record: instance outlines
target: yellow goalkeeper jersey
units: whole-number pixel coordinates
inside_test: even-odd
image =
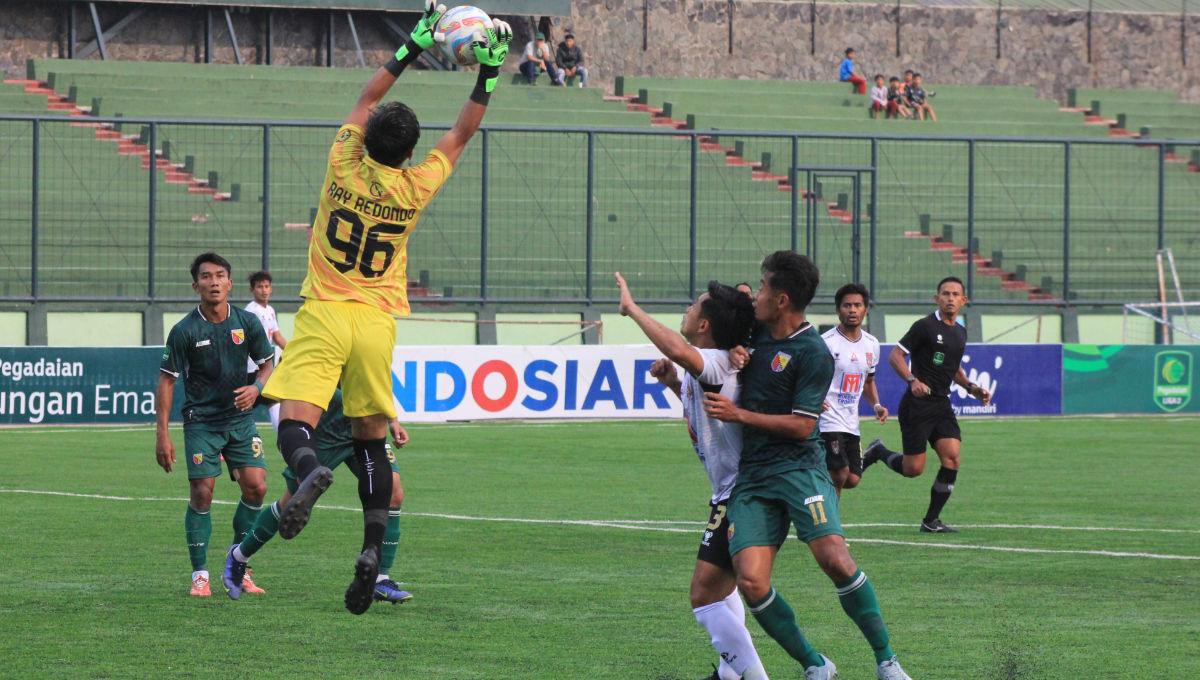
[[[397,316],[407,316],[410,310],[407,295],[407,242],[424,209],[437,194],[452,172],[452,165],[444,154],[434,149],[419,165],[398,169],[377,163],[365,154],[364,129],[355,125],[344,125],[339,129],[331,149],[309,250],[307,274],[301,289],[301,296],[307,299],[362,302]]]

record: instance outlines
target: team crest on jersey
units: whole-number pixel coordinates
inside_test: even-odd
[[[195,453],[192,457],[193,465],[201,465],[203,462],[203,453]]]
[[[245,333],[244,329],[239,328],[237,329],[231,329],[231,339],[235,345],[240,345],[244,343],[245,339]]]
[[[778,351],[771,363],[771,368],[773,372],[783,372],[786,368],[792,357],[792,356],[782,351]]]
[[[342,131],[336,138],[336,142],[344,142],[348,140],[351,136],[351,131],[347,129]]]
[[[370,194],[375,198],[383,198],[386,193],[384,187],[380,183],[376,181],[372,181],[369,190]]]

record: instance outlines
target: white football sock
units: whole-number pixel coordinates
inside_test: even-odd
[[[749,653],[745,658],[752,659],[742,673],[743,680],[768,680],[768,676],[762,664],[752,643],[749,639],[749,634],[747,629],[747,642]],[[733,611],[738,621],[742,621],[744,628],[745,614],[745,608],[739,592],[736,587],[724,601],[725,605]]]
[[[389,580],[389,575],[384,573],[380,573],[377,577],[376,583],[382,582],[388,580]]]
[[[236,545],[232,551],[234,559],[243,564],[248,563],[248,558],[242,552],[240,548],[240,544]]]
[[[693,609],[696,619],[710,634],[712,644],[723,661],[717,675],[723,679],[740,677],[761,680],[767,677],[762,670],[762,666],[743,618],[736,615],[725,600]],[[732,675],[725,675],[727,670],[732,671]]]
[[[197,570],[193,571],[192,578],[193,582],[198,576],[201,576],[207,580],[209,577],[209,572],[206,570]]]

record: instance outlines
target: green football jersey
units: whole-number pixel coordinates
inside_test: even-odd
[[[344,416],[341,389],[336,389],[327,408],[317,424],[316,431],[316,439],[318,450],[324,451],[352,445],[353,441],[350,418]]]
[[[775,341],[765,328],[757,329],[751,343],[751,360],[742,373],[741,408],[769,415],[798,414],[818,419],[834,372],[834,360],[819,332],[807,322],[791,336]],[[791,470],[825,468],[824,450],[817,427],[806,440],[788,439],[747,425],[743,430],[743,445],[738,478],[748,480],[759,479]]]
[[[198,307],[171,328],[162,357],[161,370],[178,378],[183,376],[185,397],[182,412],[185,426],[221,427],[252,417],[252,411],[239,411],[234,403],[234,390],[247,385],[247,359],[259,364],[273,358],[273,352],[260,322],[255,315],[230,305],[228,319],[216,325],[204,318]]]

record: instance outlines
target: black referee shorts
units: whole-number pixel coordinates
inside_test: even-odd
[[[928,446],[941,439],[954,439],[961,440],[961,432],[955,415],[952,409],[949,398],[937,397],[928,399],[915,397],[910,392],[906,392],[900,402],[898,417],[902,435],[903,451],[904,455],[915,455],[925,453]]]
[[[863,465],[860,436],[848,433],[847,432],[821,432],[821,437],[825,445],[827,469],[831,471],[838,470],[849,467],[853,474],[861,477],[863,472]]]

